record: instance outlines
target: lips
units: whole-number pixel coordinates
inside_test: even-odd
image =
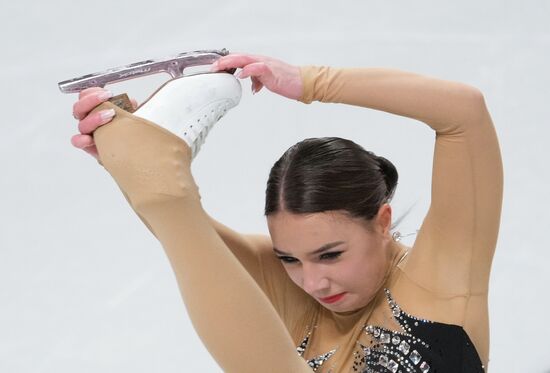
[[[346,293],[345,292],[336,295],[324,298],[319,298],[322,302],[327,303],[333,303],[341,299]]]

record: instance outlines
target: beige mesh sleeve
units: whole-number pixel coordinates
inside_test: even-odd
[[[301,68],[304,91],[300,101],[307,103],[314,101],[342,103],[365,107],[415,119],[430,126],[435,132],[431,198],[431,204],[410,254],[403,268],[405,275],[399,283],[399,300],[407,305],[409,311],[434,320],[463,326],[472,339],[484,363],[488,361],[489,343],[488,310],[487,305],[489,275],[498,235],[503,191],[503,171],[500,150],[494,126],[482,95],[478,90],[467,85],[392,69],[378,68],[353,68],[345,69],[309,66]],[[408,151],[414,151],[414,144],[410,144]]]
[[[258,285],[216,232],[201,205],[198,190],[190,171],[190,149],[182,140],[155,124],[136,117],[107,102],[95,109],[100,110],[112,107],[116,110],[116,116],[112,122],[97,129],[93,135],[103,165],[125,194],[131,206],[160,241],[175,273],[182,298],[195,329],[209,351],[225,372],[312,372],[306,362],[297,354],[294,344],[281,319]]]
[[[494,127],[482,96],[478,90],[461,83],[447,81],[392,69],[374,68],[354,68],[344,69],[310,66],[300,69],[305,86],[301,101],[308,103],[314,101],[345,103],[374,109],[412,118],[425,123],[435,131],[435,143],[432,182],[431,205],[415,244],[415,249],[410,256],[408,273],[426,287],[438,291],[462,293],[486,291],[491,263],[497,239],[502,200],[503,176],[500,151]]]

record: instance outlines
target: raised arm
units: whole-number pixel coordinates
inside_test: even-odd
[[[379,68],[339,68],[308,66],[297,67],[269,57],[250,55],[230,55],[220,59],[213,69],[241,68],[240,78],[251,77],[253,93],[265,88],[282,96],[308,103],[315,101],[350,104],[387,112],[411,118],[425,123],[435,131],[435,144],[432,182],[431,205],[408,260],[409,275],[420,285],[426,288],[454,294],[486,293],[490,268],[497,239],[502,199],[502,165],[497,137],[482,95],[478,89],[461,83],[442,80],[393,69]]]
[[[236,231],[209,216],[210,223],[225,244],[262,289],[268,296],[270,295],[265,282],[262,272],[262,257],[267,254],[272,255],[272,245],[270,237],[262,234],[243,234]]]
[[[379,68],[358,68],[342,69],[326,67],[302,67],[303,92],[300,100],[306,103],[316,101],[342,103],[361,106],[400,115],[424,122],[435,131],[435,144],[430,208],[419,233],[409,260],[409,275],[421,285],[429,289],[449,293],[486,293],[490,268],[498,234],[502,197],[502,164],[496,133],[482,95],[479,90],[465,84],[437,79],[403,71]],[[432,268],[426,269],[426,263],[433,263]]]
[[[79,96],[79,100],[73,105],[73,114],[75,119],[79,120],[79,129],[80,133],[74,136],[71,141],[74,146],[87,152],[99,161],[98,154],[94,139],[92,133],[99,127],[110,122],[114,115],[114,111],[107,111],[90,113],[95,107],[108,99],[112,96],[111,92],[105,89],[97,87],[84,90]],[[264,235],[244,235],[229,228],[209,216],[210,221],[212,226],[226,245],[263,290],[269,293],[264,283],[260,268],[260,259],[263,251],[272,252],[271,242],[269,237]],[[156,235],[145,219],[138,212],[138,216],[151,232],[154,235]],[[132,101],[133,107],[137,108],[138,104],[133,98]],[[124,190],[122,190],[124,197],[130,202],[128,196]]]

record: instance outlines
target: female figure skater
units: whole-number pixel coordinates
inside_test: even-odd
[[[498,233],[502,198],[502,164],[495,130],[481,93],[471,86],[391,69],[367,68],[296,67],[268,57],[248,55],[228,55],[215,62],[212,73],[178,79],[187,95],[183,102],[196,101],[178,130],[171,126],[170,116],[155,115],[155,101],[170,101],[172,80],[132,114],[106,101],[111,93],[97,87],[83,91],[73,109],[81,134],[73,136],[72,144],[94,155],[113,177],[134,210],[162,244],[174,270],[189,315],[202,341],[224,371],[233,372],[485,372],[489,355],[488,288],[490,270]],[[391,236],[392,211],[389,204],[397,183],[397,172],[391,162],[368,151],[351,141],[338,138],[309,138],[289,148],[272,168],[267,185],[265,210],[270,236],[238,234],[208,216],[202,208],[197,187],[190,172],[190,164],[208,130],[231,105],[227,100],[236,96],[235,77],[222,71],[240,67],[239,79],[251,78],[255,93],[265,86],[269,91],[306,103],[317,101],[356,105],[412,118],[429,125],[435,132],[431,205],[412,248],[407,248]],[[211,111],[212,102],[227,102]],[[226,92],[212,98],[211,91]]]

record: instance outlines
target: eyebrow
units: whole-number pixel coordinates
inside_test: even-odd
[[[341,244],[346,243],[343,241],[336,241],[334,242],[328,243],[322,246],[318,249],[306,255],[311,256],[312,256],[326,251],[332,248]],[[291,256],[291,254],[280,250],[274,247],[273,246],[273,250],[278,254]]]

